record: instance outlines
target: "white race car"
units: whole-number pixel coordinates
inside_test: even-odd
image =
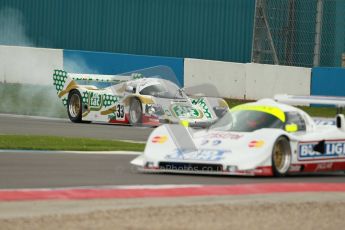
[[[131,162],[141,170],[148,172],[164,172],[206,174],[235,175],[282,176],[292,173],[335,171],[345,171],[345,116],[338,114],[336,118],[336,125],[317,125],[311,117],[303,111],[295,107],[277,102],[271,99],[263,99],[256,102],[240,105],[233,108],[212,126],[206,130],[196,130],[180,125],[163,125],[154,130],[148,139],[144,153]],[[276,97],[276,100],[282,101],[323,104],[325,98],[306,97],[301,98],[284,95]],[[345,99],[326,98],[325,103],[330,104],[345,105]]]

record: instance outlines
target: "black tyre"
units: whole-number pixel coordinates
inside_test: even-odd
[[[292,155],[291,153],[291,149],[289,141],[286,137],[282,136],[280,136],[276,141],[274,144],[272,152],[272,168],[274,176],[279,176],[277,177],[285,176],[288,172],[291,162]]]
[[[138,125],[142,123],[142,106],[141,101],[137,98],[133,98],[130,103],[129,112],[129,123],[132,125]]]
[[[73,90],[69,93],[67,103],[67,110],[69,118],[72,122],[78,123],[82,122],[82,98],[80,92],[77,90]]]

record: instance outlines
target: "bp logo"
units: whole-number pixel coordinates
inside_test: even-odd
[[[198,110],[189,106],[179,105],[173,105],[172,108],[172,110],[176,117],[183,118],[201,118],[202,116],[202,115],[201,111]]]

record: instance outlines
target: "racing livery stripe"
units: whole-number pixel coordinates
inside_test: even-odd
[[[204,186],[200,186],[186,185],[185,187],[175,186],[164,188],[158,186],[157,188],[152,187],[148,188],[130,188],[126,187],[122,188],[103,188],[105,187],[83,188],[57,189],[14,189],[0,190],[0,201],[14,201],[37,200],[70,200],[93,199],[113,199],[136,198],[147,198],[170,197],[206,196],[239,195],[270,194],[275,193],[315,192],[345,192],[345,183],[264,183],[262,184],[254,184],[232,185],[222,186],[218,185]]]

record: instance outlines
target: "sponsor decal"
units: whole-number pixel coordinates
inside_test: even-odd
[[[318,125],[336,125],[336,123],[334,119],[330,120],[332,119],[314,119],[314,122]]]
[[[212,143],[212,145],[216,146],[217,145],[218,145],[223,141],[219,140],[213,140]]]
[[[253,148],[259,148],[263,146],[264,145],[264,141],[262,140],[255,140],[250,142],[249,141],[248,147]]]
[[[317,164],[315,171],[319,171],[328,170],[333,168],[333,163],[331,162],[327,163],[323,163]]]
[[[206,117],[206,118],[211,119],[212,117],[212,116],[211,112],[210,112],[208,107],[204,99],[205,98],[201,98],[197,99],[192,99],[192,101],[191,101],[193,105],[199,105],[202,109],[203,112]]]
[[[313,147],[318,143],[305,143],[299,144],[298,148],[299,150],[298,158],[302,160],[306,160],[313,159],[317,160],[322,159],[345,158],[345,142],[343,141],[341,142],[337,141],[337,142],[333,141],[331,142],[325,142],[324,149],[323,153],[317,152],[313,150]]]
[[[201,118],[202,116],[202,115],[201,111],[198,110],[189,106],[176,104],[172,106],[172,110],[174,113],[176,117],[183,118]]]
[[[270,176],[272,175],[272,170],[270,166],[261,166],[263,167],[258,167],[254,169],[250,170],[239,170],[233,173],[233,174],[242,175],[247,175]]]
[[[289,169],[289,172],[300,172],[302,168],[302,165],[291,165]]]
[[[192,152],[188,152],[184,150],[182,150],[176,149],[174,152],[166,156],[165,159],[170,160],[187,160],[206,161],[219,161],[225,158],[225,155],[231,153],[230,151],[214,150],[204,150],[204,149]]]
[[[123,105],[116,105],[116,104],[120,99],[120,97],[112,95],[96,93],[92,91],[85,91],[82,96],[83,104],[89,104],[90,110],[97,111],[101,110],[103,107],[104,109],[108,108],[109,112],[112,111],[118,111],[122,109],[123,112]],[[107,114],[107,110],[101,112],[106,113],[101,115],[105,115]]]
[[[89,97],[90,109],[93,110],[99,110],[102,106],[102,96],[103,95],[99,94],[93,92],[91,92],[89,93]]]
[[[205,145],[209,143],[211,143],[211,145],[215,146],[220,144],[223,142],[220,140],[216,140],[218,139],[211,141],[207,140],[209,139],[205,139],[201,141],[201,145]]]
[[[230,132],[223,133],[225,132],[221,132],[219,133],[211,133],[205,136],[205,138],[223,139],[230,139],[235,140],[239,139],[243,137],[244,136],[240,134],[228,133]]]
[[[152,143],[156,143],[161,144],[166,142],[168,138],[166,135],[162,135],[164,136],[154,136],[152,139]]]
[[[116,116],[115,113],[110,114],[108,116],[108,120],[116,120]]]

